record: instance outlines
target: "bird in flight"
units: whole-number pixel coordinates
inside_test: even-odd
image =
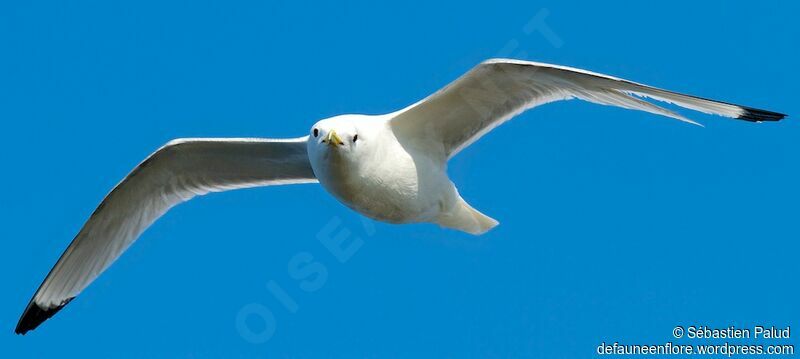
[[[381,115],[342,115],[322,120],[313,125],[306,136],[290,139],[182,139],[171,141],[147,158],[107,195],[62,255],[36,292],[19,320],[15,332],[24,335],[61,310],[105,270],[153,223],[174,206],[199,195],[251,187],[308,183],[319,183],[331,194],[348,207],[370,218],[391,223],[430,223],[476,235],[482,234],[499,223],[470,206],[461,196],[447,174],[446,167],[449,159],[491,130],[525,110],[554,101],[575,99],[647,112],[697,124],[679,114],[646,101],[650,99],[669,103],[693,110],[751,122],[776,121],[785,118],[783,114],[682,94],[580,69],[534,62],[505,59],[492,59],[479,64],[461,77],[428,97],[399,111]]]

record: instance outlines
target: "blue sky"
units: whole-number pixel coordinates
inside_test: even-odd
[[[602,341],[653,344],[671,341],[674,326],[800,325],[797,302],[800,126],[797,122],[798,4],[791,2],[674,1],[668,3],[535,1],[497,2],[405,2],[389,5],[365,1],[313,2],[103,1],[25,1],[0,4],[0,117],[3,121],[0,217],[5,232],[0,257],[3,293],[0,299],[0,357],[232,357],[587,357]],[[264,188],[206,196],[176,208],[150,229],[117,263],[62,312],[26,337],[13,335],[13,327],[36,287],[105,194],[146,155],[170,139],[181,137],[299,137],[318,119],[344,113],[382,113],[401,108],[440,88],[482,60],[500,55],[581,67],[679,91],[796,115],[781,123],[756,125],[683,111],[706,129],[647,114],[577,102],[552,104],[521,115],[468,148],[451,162],[449,171],[464,198],[502,224],[487,235],[475,237],[429,225],[398,226],[365,221],[314,185]],[[342,264],[318,239],[331,229],[363,245]],[[289,262],[310,259],[328,274],[309,285],[293,278]],[[267,341],[252,336],[274,328]]]

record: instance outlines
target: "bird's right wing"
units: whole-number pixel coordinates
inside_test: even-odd
[[[307,137],[284,140],[260,139],[188,139],[172,141],[151,155],[114,188],[99,206],[55,265],[33,297],[17,325],[16,333],[23,334],[33,329],[56,313],[94,280],[114,261],[156,220],[174,206],[196,196],[212,192],[269,185],[316,182],[307,154]]]
[[[641,98],[649,98],[674,104],[700,112],[755,122],[780,120],[786,116],[782,114],[673,92],[606,75],[569,67],[532,62],[506,59],[493,59],[481,63],[458,79],[430,96],[394,114],[391,122],[392,128],[397,135],[425,146],[428,151],[441,152],[444,158],[450,158],[484,134],[525,110],[547,103],[575,98],[595,103],[643,111],[674,118],[685,122],[696,123],[672,111],[655,105]]]

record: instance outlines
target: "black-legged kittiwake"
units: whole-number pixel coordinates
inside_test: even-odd
[[[16,333],[23,334],[35,328],[65,306],[118,258],[150,225],[171,208],[198,195],[250,187],[318,182],[343,204],[370,218],[391,223],[431,223],[473,234],[482,234],[499,223],[473,208],[461,197],[445,170],[448,160],[481,136],[523,111],[545,103],[576,98],[595,103],[645,111],[696,124],[687,118],[644,100],[659,100],[701,112],[754,122],[782,120],[783,114],[681,94],[579,69],[533,62],[493,58],[480,64],[438,92],[400,111],[381,115],[344,115],[322,120],[310,127],[308,135],[292,139],[181,139],[170,142],[147,158],[108,194],[60,258],[33,297],[16,327]]]

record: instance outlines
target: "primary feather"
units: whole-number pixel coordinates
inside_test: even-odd
[[[699,124],[681,115],[643,100],[640,98],[649,98],[670,103],[701,112],[749,121],[775,121],[785,118],[783,114],[693,96],[665,90],[606,75],[569,67],[534,62],[504,59],[491,59],[480,64],[455,81],[425,99],[398,112],[391,123],[397,132],[405,136],[426,139],[440,146],[446,157],[451,157],[484,134],[523,111],[547,103],[575,98],[595,103],[643,111],[676,119],[693,124]]]
[[[316,182],[306,154],[306,137],[288,140],[234,139],[186,139],[173,141],[154,153],[132,171],[102,202],[58,261],[35,294],[17,325],[16,332],[22,334],[36,327],[57,312],[84,289],[114,261],[156,220],[174,206],[199,195],[234,189],[279,184]]]

